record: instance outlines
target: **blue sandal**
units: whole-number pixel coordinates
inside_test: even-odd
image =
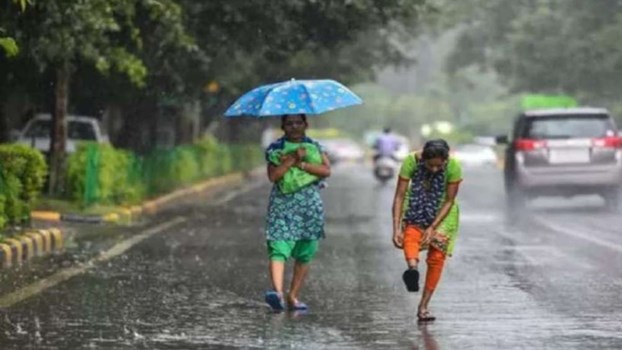
[[[291,304],[288,305],[289,310],[292,311],[306,311],[309,309],[308,305],[302,302],[296,301],[295,303]]]
[[[271,307],[273,311],[281,311],[285,310],[284,301],[282,295],[274,291],[269,291],[265,293],[265,300],[267,304]]]

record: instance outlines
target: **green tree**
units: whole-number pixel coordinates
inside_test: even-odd
[[[19,49],[15,39],[9,36],[0,36],[0,46],[4,51],[5,55],[8,57],[14,57],[19,53]],[[22,12],[25,10],[28,0],[10,0],[13,4],[19,7]],[[5,34],[5,30],[0,26],[0,34]]]
[[[472,65],[495,69],[505,84],[513,91],[524,91],[550,93],[571,93],[587,102],[614,102],[622,91],[622,82],[616,77],[622,64],[622,52],[617,39],[622,32],[622,1],[614,0],[583,1],[579,0],[528,0],[502,1],[466,0],[459,6],[469,6],[471,10],[457,21],[462,32],[448,66],[450,72]]]
[[[96,67],[98,71],[105,74],[111,71],[119,72],[126,76],[133,84],[140,87],[145,85],[147,69],[144,63],[134,52],[141,50],[144,40],[152,33],[141,33],[135,24],[138,16],[144,16],[152,21],[175,21],[175,12],[171,13],[166,12],[177,7],[172,1],[124,0],[88,0],[79,2],[67,0],[52,0],[48,1],[32,1],[32,8],[22,16],[21,26],[16,38],[32,58],[41,72],[48,70],[54,71],[54,112],[50,161],[50,190],[57,190],[60,180],[65,148],[65,118],[67,111],[71,76],[77,64],[87,62]],[[179,22],[179,10],[177,10],[177,18]]]
[[[221,89],[217,96],[206,95],[202,96],[208,121],[220,118],[223,108],[241,93],[259,84],[295,78],[334,78],[348,83],[372,79],[376,68],[409,60],[404,44],[418,31],[420,19],[426,11],[425,1],[387,1],[359,0],[349,1],[277,0],[268,2],[256,0],[236,1],[219,0],[204,2],[181,0],[186,11],[189,31],[194,33],[197,43],[210,59],[210,64],[206,64],[203,84],[211,80],[219,81]],[[228,136],[243,139],[255,132],[252,127],[228,129]]]
[[[66,109],[96,111],[112,106],[121,111],[125,124],[122,137],[125,146],[135,148],[144,138],[139,136],[136,130],[151,130],[152,141],[159,122],[166,117],[178,118],[199,103],[206,123],[220,119],[222,112],[233,99],[255,85],[292,78],[333,78],[349,83],[371,79],[379,67],[412,61],[407,44],[418,32],[420,24],[430,11],[424,0],[406,1],[353,0],[325,1],[306,0],[244,1],[215,0],[211,1],[171,0],[86,0],[78,2],[66,0],[33,1],[30,9],[20,17],[14,37],[22,48],[19,73],[15,63],[2,81],[7,86],[18,87],[32,95],[38,94],[51,76],[55,89],[54,103],[47,103],[47,96],[37,96],[36,103],[46,109],[48,104],[55,104],[55,115],[63,115]],[[246,139],[257,123],[249,127],[226,127],[223,134],[232,139]],[[62,152],[62,132],[55,129],[59,136],[54,139],[54,155]],[[56,173],[60,157],[54,156],[51,173]],[[218,82],[217,90],[204,89],[211,82]],[[62,128],[61,118],[56,120],[58,128]]]

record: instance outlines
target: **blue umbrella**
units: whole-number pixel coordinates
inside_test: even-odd
[[[293,80],[258,87],[246,93],[230,106],[225,113],[225,117],[252,116],[258,117],[271,116],[277,116],[291,114],[298,114],[315,115],[341,108],[362,104],[362,99],[343,85],[333,80],[297,80]]]

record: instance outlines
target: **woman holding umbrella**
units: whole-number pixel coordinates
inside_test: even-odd
[[[268,162],[268,179],[275,184],[270,195],[266,225],[267,247],[270,261],[269,268],[273,290],[266,292],[265,301],[276,311],[285,310],[285,302],[283,286],[285,263],[291,256],[295,261],[291,285],[285,301],[289,310],[306,310],[308,306],[298,300],[299,292],[309,269],[309,265],[318,250],[319,240],[324,237],[324,212],[322,200],[320,196],[321,180],[330,176],[330,164],[327,156],[319,144],[305,135],[308,125],[306,115],[287,115],[282,117],[282,129],[285,133],[284,137],[271,144],[266,151],[266,158]],[[304,176],[308,179],[300,181]]]
[[[330,176],[331,170],[328,158],[322,147],[315,141],[307,137],[305,133],[308,127],[307,115],[316,115],[337,109],[361,104],[362,100],[346,87],[333,80],[293,80],[258,87],[240,97],[224,114],[228,117],[250,116],[259,117],[280,116],[284,136],[270,145],[266,151],[268,178],[274,185],[270,195],[266,225],[266,235],[270,275],[273,289],[265,293],[265,301],[276,311],[281,311],[287,308],[291,310],[306,310],[308,306],[298,300],[299,293],[309,269],[309,264],[317,252],[319,240],[324,237],[324,210],[320,192],[324,179]],[[295,261],[290,289],[286,297],[283,288],[285,262],[292,257]]]

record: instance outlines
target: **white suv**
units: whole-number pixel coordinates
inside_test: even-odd
[[[551,195],[570,196],[584,194],[599,194],[605,199],[610,207],[617,208],[622,202],[622,139],[612,117],[606,109],[594,108],[569,108],[526,111],[517,118],[510,143],[506,138],[499,138],[504,143],[509,143],[506,149],[505,184],[510,204],[520,204],[527,198]]]
[[[66,152],[71,153],[75,152],[77,143],[81,141],[89,141],[103,143],[109,142],[108,136],[103,132],[99,122],[95,117],[75,116],[71,115],[66,117],[67,127]],[[50,131],[52,127],[52,118],[50,114],[38,114],[28,122],[20,134],[17,142],[28,145],[41,151],[44,153],[48,153],[50,149]]]

